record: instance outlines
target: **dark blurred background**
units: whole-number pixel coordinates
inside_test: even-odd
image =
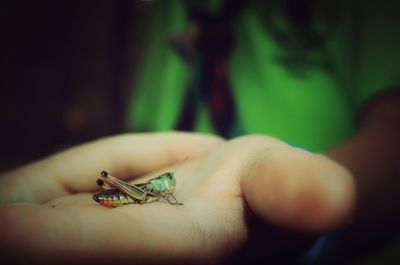
[[[41,157],[66,147],[92,139],[122,131],[126,104],[124,100],[134,78],[134,68],[137,57],[135,51],[139,42],[133,42],[132,27],[143,20],[145,15],[134,8],[134,1],[0,1],[1,48],[2,58],[0,62],[1,76],[0,108],[1,122],[1,158],[0,171]]]
[[[112,0],[80,1],[76,0],[48,1],[9,0],[0,2],[1,59],[0,64],[1,75],[0,82],[0,116],[1,124],[0,145],[1,149],[0,172],[37,159],[62,149],[103,136],[123,132],[125,126],[127,103],[126,98],[131,94],[142,43],[141,38],[146,36],[145,28],[147,16],[138,3],[144,3],[148,1]],[[397,260],[400,243],[397,242],[386,250],[386,260]],[[370,258],[370,264],[378,264],[383,260],[379,256]]]

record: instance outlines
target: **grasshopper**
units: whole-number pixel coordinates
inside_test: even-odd
[[[95,201],[104,206],[111,207],[116,207],[128,204],[140,204],[149,203],[157,201],[161,198],[165,198],[171,205],[182,205],[182,203],[178,202],[173,193],[176,184],[176,180],[173,173],[169,172],[165,173],[146,182],[132,185],[112,176],[105,171],[101,171],[102,179],[97,179],[96,183],[104,189],[101,190],[92,196]]]

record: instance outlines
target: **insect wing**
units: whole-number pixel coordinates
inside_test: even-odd
[[[134,200],[144,201],[146,199],[147,193],[145,190],[135,185],[131,185],[110,175],[107,175],[104,179],[107,184],[118,189],[120,191]]]
[[[152,183],[148,181],[149,182],[138,183],[132,184],[135,186],[140,188],[144,190],[146,190],[146,186]]]

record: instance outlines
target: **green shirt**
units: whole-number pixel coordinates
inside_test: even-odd
[[[235,23],[237,42],[229,63],[229,78],[234,96],[237,110],[237,130],[239,134],[267,134],[313,151],[322,151],[345,140],[353,134],[356,113],[374,95],[399,83],[400,76],[398,64],[400,60],[400,35],[398,31],[396,9],[381,2],[377,6],[371,1],[365,1],[356,8],[355,4],[343,1],[335,30],[322,48],[309,55],[316,61],[328,61],[331,66],[329,71],[322,67],[312,67],[303,74],[296,74],[286,68],[277,58],[285,55],[285,50],[268,33],[263,24],[263,15],[256,4],[249,4]],[[130,101],[127,123],[129,130],[140,131],[161,131],[173,129],[181,109],[183,97],[192,74],[178,54],[167,45],[166,37],[171,33],[183,30],[186,24],[185,11],[179,1],[155,2],[145,7],[149,15],[148,34],[147,43]],[[208,109],[204,103],[200,103],[200,108],[196,123],[196,131],[214,133],[208,114]]]

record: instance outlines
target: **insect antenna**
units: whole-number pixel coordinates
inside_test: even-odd
[[[178,159],[175,163],[175,168],[176,166],[175,170],[172,171],[175,176],[176,174],[178,171],[178,170],[182,164],[183,163],[187,160],[188,160],[189,156],[187,156],[179,163],[178,164]]]

